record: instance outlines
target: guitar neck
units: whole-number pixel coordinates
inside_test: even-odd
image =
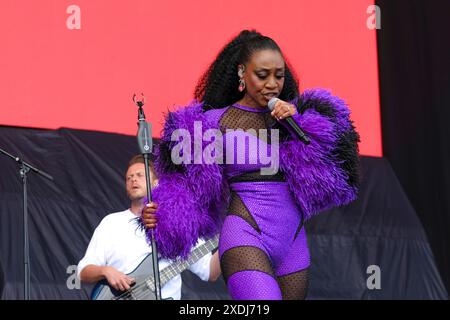
[[[218,234],[215,237],[207,241],[203,244],[197,248],[193,250],[187,260],[177,260],[172,264],[160,271],[160,287],[163,287],[166,283],[179,274],[185,270],[191,265],[195,263],[218,246]],[[147,279],[154,288],[154,280],[152,276]]]

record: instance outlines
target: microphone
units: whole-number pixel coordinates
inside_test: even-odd
[[[286,121],[290,128],[293,129],[301,141],[307,145],[311,143],[309,139],[298,125],[291,116],[285,118]],[[272,111],[274,110],[276,104],[280,99],[274,97],[269,100],[268,104],[268,108]]]

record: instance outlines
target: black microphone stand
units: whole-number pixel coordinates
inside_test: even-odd
[[[145,166],[145,171],[147,190],[147,198],[149,203],[152,201],[151,190],[149,163],[149,157],[148,155],[152,153],[152,145],[151,124],[146,121],[144,112],[142,108],[145,102],[145,98],[142,94],[142,100],[136,100],[136,95],[133,95],[133,100],[135,104],[139,107],[138,112],[138,133],[137,137],[138,143],[140,150],[144,158]],[[158,259],[158,252],[154,234],[154,229],[150,228],[149,230],[151,238],[152,256],[152,260],[155,288],[155,300],[161,300],[161,294],[160,279]]]
[[[23,251],[24,257],[24,300],[30,300],[30,275],[29,250],[28,222],[27,190],[27,174],[30,170],[36,173],[41,175],[46,178],[53,181],[53,177],[45,172],[36,168],[35,167],[19,158],[12,155],[0,148],[0,152],[4,154],[12,159],[17,162],[20,166],[19,174],[22,180],[23,188],[23,225],[24,247]]]

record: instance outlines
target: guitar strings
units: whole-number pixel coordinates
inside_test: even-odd
[[[127,297],[130,297],[129,301],[130,300],[140,300],[140,298],[142,298],[147,294],[146,290],[147,288],[153,292],[155,287],[155,283],[149,279],[145,280],[139,284],[138,284],[119,295],[112,298],[110,299],[113,300],[127,299]],[[172,275],[172,273],[168,273],[168,275],[163,275],[162,280],[171,279],[170,275]],[[164,269],[160,272],[162,273],[166,270],[169,270],[171,266],[169,266]],[[135,292],[139,289],[144,289],[139,292]],[[136,293],[133,296],[133,292]]]
[[[127,299],[127,297],[131,297],[130,301],[131,300],[138,300],[146,295],[146,290],[147,286],[149,290],[154,291],[155,285],[156,284],[152,281],[148,280],[144,280],[144,281],[139,284],[138,284],[119,295],[112,298],[110,299],[113,300]],[[170,280],[170,272],[167,276],[163,275],[162,280],[166,280],[163,278],[169,278]],[[140,291],[142,293],[136,292],[139,289],[145,289]],[[162,274],[166,268],[161,271]],[[167,269],[171,268],[169,266]],[[133,292],[135,293],[133,296]]]
[[[140,289],[147,286],[147,281],[143,281],[142,283],[138,284],[119,295],[112,298],[111,299],[111,300],[115,300],[126,299],[127,296],[133,297],[133,291],[135,291],[138,289]],[[138,294],[135,294],[136,297],[138,297]],[[143,293],[144,293],[145,296],[145,290]],[[143,296],[144,295],[140,296],[143,297]],[[153,290],[152,288],[151,290]]]
[[[110,300],[119,300],[124,299],[129,300],[140,300],[140,298],[142,298],[146,295],[146,291],[142,289],[141,293],[137,293],[133,294],[136,290],[141,289],[147,286],[149,290],[153,291],[155,287],[155,283],[149,280],[145,280],[139,284],[137,284],[126,291],[117,296],[115,296]],[[219,235],[217,235],[211,239],[206,243],[212,243],[218,241]],[[166,269],[167,270],[171,268],[171,266],[169,266],[164,269],[160,272],[163,274]],[[205,248],[207,252],[210,252],[208,245],[205,244]],[[202,251],[203,247],[201,247],[197,249],[200,253],[204,253]],[[169,275],[165,276],[163,275],[163,278],[169,278],[170,272]],[[217,246],[217,242],[214,246],[215,247]],[[127,299],[127,297],[131,298]]]

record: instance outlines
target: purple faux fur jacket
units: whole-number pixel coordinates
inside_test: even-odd
[[[358,145],[359,138],[349,117],[350,112],[344,101],[321,89],[307,90],[292,102],[297,106],[298,114],[294,117],[311,141],[308,146],[293,136],[280,142],[280,167],[305,219],[330,208],[347,204],[357,197],[359,164]],[[199,164],[175,165],[171,159],[171,150],[179,142],[170,140],[175,129],[187,129],[193,137],[194,131],[194,121],[202,121],[202,131],[219,128],[218,121],[203,111],[201,103],[194,101],[189,105],[167,115],[160,142],[156,151],[155,169],[159,177],[159,185],[153,190],[153,201],[159,204],[157,213],[159,221],[155,233],[158,249],[162,257],[172,259],[180,256],[186,258],[199,237],[208,238],[219,232],[229,199],[229,188],[223,173],[223,165],[215,164]],[[203,147],[212,142],[203,142]]]

